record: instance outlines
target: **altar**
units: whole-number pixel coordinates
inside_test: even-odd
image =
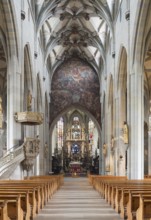
[[[71,163],[70,161],[69,168],[70,166],[70,171],[73,177],[79,176],[82,171],[82,166],[81,168],[82,163],[79,161],[72,161]]]

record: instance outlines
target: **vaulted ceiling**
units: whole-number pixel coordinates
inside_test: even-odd
[[[102,68],[105,63],[105,52],[109,43],[111,38],[114,36],[113,27],[113,22],[116,16],[121,0],[44,0],[37,0],[37,8],[39,9],[37,19],[37,30],[41,40],[41,44],[44,49],[44,53],[45,61],[51,69],[52,74],[60,64],[66,60],[72,57],[77,57],[83,60],[88,62],[97,72]]]

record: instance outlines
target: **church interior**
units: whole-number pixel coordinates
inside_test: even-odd
[[[3,190],[0,189],[0,220],[24,220],[33,219],[37,220],[48,219],[45,214],[38,217],[39,210],[43,208],[49,198],[55,195],[54,206],[50,203],[51,209],[58,207],[57,199],[61,198],[63,208],[64,199],[68,200],[68,208],[73,209],[70,199],[71,193],[75,193],[75,201],[85,201],[87,208],[85,215],[77,211],[74,218],[68,214],[64,219],[128,219],[144,220],[151,219],[151,196],[149,192],[151,181],[151,79],[151,0],[145,0],[14,0],[0,0],[0,184]],[[19,213],[12,215],[8,208],[12,197],[5,194],[7,190],[11,192],[11,186],[17,194],[11,196],[22,204]],[[111,210],[102,216],[99,208],[102,196],[115,212],[115,217]],[[28,205],[21,201],[23,196],[27,200],[28,195],[33,210],[28,212]],[[38,205],[34,206],[34,195],[26,190],[30,191],[33,187],[39,187],[39,192],[34,189]],[[88,199],[92,200],[91,209],[98,208],[95,213],[98,217],[94,218],[89,209]],[[134,203],[135,214],[131,209],[129,203],[138,198]],[[138,185],[138,190],[131,194],[124,184],[132,190]],[[93,197],[98,195],[96,191],[100,193],[98,205]],[[52,213],[47,217],[56,220],[60,217],[54,217]],[[4,206],[7,210],[7,217],[2,217],[6,213]],[[77,210],[81,208],[77,203]],[[18,208],[17,201],[14,206]],[[121,191],[116,190],[120,186]],[[113,185],[117,187],[115,191]]]

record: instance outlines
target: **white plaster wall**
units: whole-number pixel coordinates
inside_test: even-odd
[[[38,37],[35,32],[35,22],[34,18],[29,1],[23,1],[13,0],[14,6],[16,27],[18,39],[19,51],[19,57],[14,57],[13,61],[10,62],[8,68],[8,73],[13,74],[8,77],[8,82],[11,86],[9,86],[8,97],[9,106],[8,113],[10,116],[8,119],[8,123],[10,127],[8,129],[8,137],[9,141],[8,144],[11,148],[15,142],[21,139],[21,126],[15,122],[12,116],[15,112],[19,111],[23,111],[24,93],[24,48],[27,44],[29,46],[30,60],[32,68],[32,72],[33,86],[32,90],[33,102],[33,110],[36,111],[37,109],[36,103],[37,97],[37,75],[39,72],[42,97],[42,113],[45,113],[45,93],[47,94],[48,102],[49,107],[49,89],[50,85],[49,78],[49,74],[45,65],[43,57],[44,57],[43,53],[39,44]],[[27,136],[34,137],[39,134],[41,144],[40,145],[41,147],[40,152],[42,156],[36,159],[40,161],[35,162],[35,166],[39,164],[40,175],[41,174],[45,173],[45,169],[43,157],[43,147],[46,141],[49,145],[49,127],[48,123],[44,123],[40,128],[36,127],[28,126],[25,127],[25,133]],[[22,174],[21,169],[16,168],[15,175],[19,175],[21,177]],[[25,11],[25,20],[21,20],[21,10]],[[36,51],[38,55],[36,59],[34,54]],[[17,85],[14,90],[13,85]],[[14,66],[14,72],[11,70],[13,70],[12,66]],[[17,72],[16,77],[14,73]],[[44,137],[44,131],[46,135]],[[38,173],[37,169],[35,172]],[[12,86],[12,90],[10,90]],[[49,108],[48,111],[49,114]]]

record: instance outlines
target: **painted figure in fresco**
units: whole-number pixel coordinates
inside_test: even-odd
[[[79,82],[81,79],[80,71],[79,71],[77,67],[75,67],[72,71],[72,77],[74,80],[75,81],[79,83]]]

